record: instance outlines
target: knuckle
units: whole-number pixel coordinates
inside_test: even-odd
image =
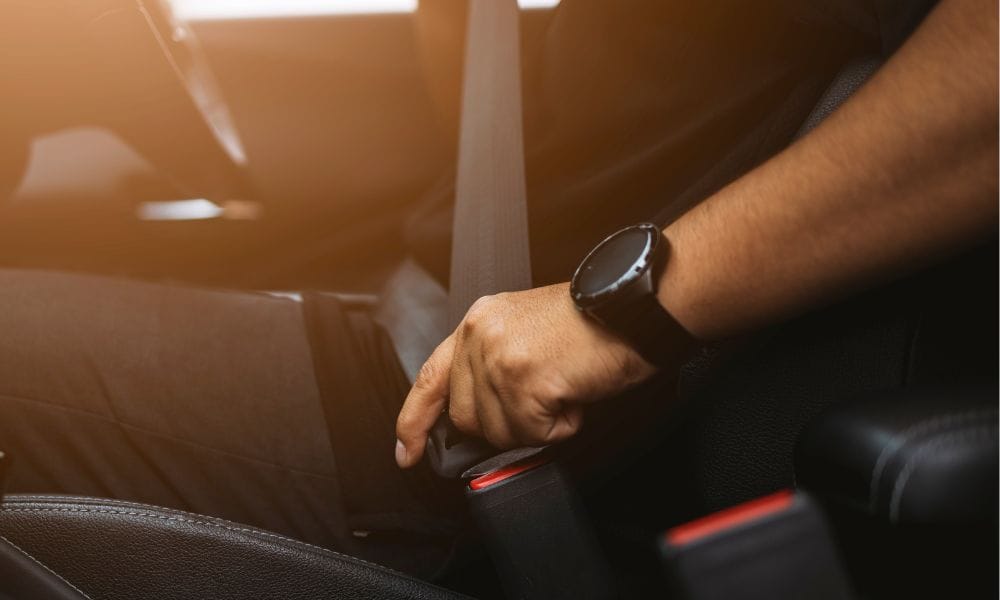
[[[489,322],[484,324],[482,331],[483,341],[488,344],[496,344],[502,341],[505,337],[505,325],[503,321],[499,319],[491,319]]]
[[[506,379],[523,377],[530,370],[531,362],[531,357],[526,353],[520,350],[512,349],[501,353],[496,357],[494,365],[498,373]]]
[[[428,360],[421,366],[415,379],[413,386],[418,389],[422,390],[426,390],[433,387],[433,383],[436,379],[439,371],[438,366],[432,361]]]
[[[484,296],[474,303],[465,316],[459,329],[464,340],[473,335],[479,336],[485,341],[493,340],[497,337],[495,329],[503,325],[501,321],[497,319],[493,307],[493,296]]]
[[[473,313],[471,310],[464,318],[459,327],[459,333],[463,339],[467,339],[480,329],[484,318],[481,313]]]
[[[482,296],[475,300],[467,312],[469,316],[474,318],[482,315],[488,313],[491,305],[494,301],[494,297],[489,295]]]
[[[495,301],[496,297],[495,295],[485,295],[480,297],[474,302],[470,308],[470,312],[477,312],[485,309],[489,305]]]
[[[547,433],[545,437],[544,443],[549,444],[559,442],[575,436],[580,430],[583,424],[583,413],[578,410],[566,410],[559,418],[558,422],[553,424]]]
[[[572,390],[562,377],[558,377],[547,376],[539,378],[533,387],[534,394],[544,405],[550,405],[566,399],[571,396]]]
[[[495,302],[495,296],[482,296],[473,303],[468,310],[461,324],[460,328],[463,335],[467,336],[474,331],[478,331],[485,325],[490,323],[493,312],[493,306]]]

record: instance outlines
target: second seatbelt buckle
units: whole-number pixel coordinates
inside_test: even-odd
[[[727,509],[669,530],[661,541],[661,552],[670,578],[682,597],[691,600],[850,600],[853,596],[822,512],[807,494],[785,490]]]

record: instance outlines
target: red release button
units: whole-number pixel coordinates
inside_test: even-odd
[[[707,516],[674,528],[668,531],[666,535],[667,542],[673,545],[682,545],[710,535],[723,530],[788,508],[793,502],[793,493],[789,490],[783,490],[773,494],[759,498]]]
[[[480,490],[494,485],[521,473],[528,471],[547,462],[545,459],[534,457],[502,468],[474,479],[469,484],[470,489],[475,490]]]

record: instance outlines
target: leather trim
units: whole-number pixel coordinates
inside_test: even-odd
[[[880,493],[880,486],[883,482],[883,475],[887,465],[910,443],[928,436],[935,438],[941,436],[954,436],[957,432],[966,431],[971,424],[975,430],[981,425],[995,422],[998,415],[995,407],[951,411],[935,415],[930,418],[920,421],[895,435],[886,443],[877,458],[869,480],[869,508],[873,512],[877,509]],[[903,471],[911,471],[916,459],[921,454],[928,450],[928,446],[921,446],[916,454],[908,459],[903,468],[892,477],[892,497],[896,498]],[[897,498],[892,503],[898,504]]]
[[[382,566],[360,559],[321,548],[317,546],[272,533],[248,527],[238,526],[230,526],[204,519],[185,518],[178,515],[167,515],[149,511],[127,510],[123,508],[103,509],[97,508],[59,507],[42,507],[10,508],[5,505],[0,508],[0,512],[10,513],[23,512],[48,513],[84,513],[107,514],[136,517],[143,519],[155,519],[223,529],[228,531],[266,537],[294,547],[300,550],[327,553],[391,573],[397,573]]]
[[[899,522],[901,518],[901,503],[905,496],[906,486],[915,472],[931,452],[939,452],[949,447],[953,448],[968,445],[981,445],[996,446],[997,434],[995,423],[991,425],[983,425],[965,428],[961,430],[937,433],[931,441],[925,442],[910,455],[903,467],[893,479],[892,491],[889,500],[889,518],[891,522]],[[990,422],[995,422],[997,413],[994,413]]]
[[[871,394],[855,402],[832,407],[810,424],[800,440],[796,458],[796,476],[802,486],[822,496],[894,523],[917,523],[932,524],[989,522],[995,520],[997,494],[996,480],[999,409],[995,387],[959,389],[909,389]]]
[[[44,563],[4,536],[0,534],[0,541],[18,553],[40,569],[45,574],[54,578],[55,582],[44,582],[50,585],[55,585],[61,588],[64,587],[69,589],[46,590],[46,593],[55,594],[68,597],[83,598],[87,600],[92,600],[91,597],[50,568]],[[8,589],[0,589],[0,593],[11,591]],[[76,592],[77,596],[71,596],[72,592]]]
[[[374,600],[407,599],[456,599],[465,597],[378,565],[277,534],[217,518],[125,501],[54,495],[8,495],[0,506],[0,531],[38,562],[42,562],[91,596],[110,599],[142,597],[173,598],[209,597],[220,598],[271,597],[296,598],[370,598]]]

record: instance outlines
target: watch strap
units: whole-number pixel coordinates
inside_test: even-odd
[[[678,361],[689,353],[694,345],[694,339],[660,304],[655,295],[647,294],[632,299],[628,302],[613,308],[607,307],[596,317],[631,346],[648,362],[656,366],[676,365]]]

